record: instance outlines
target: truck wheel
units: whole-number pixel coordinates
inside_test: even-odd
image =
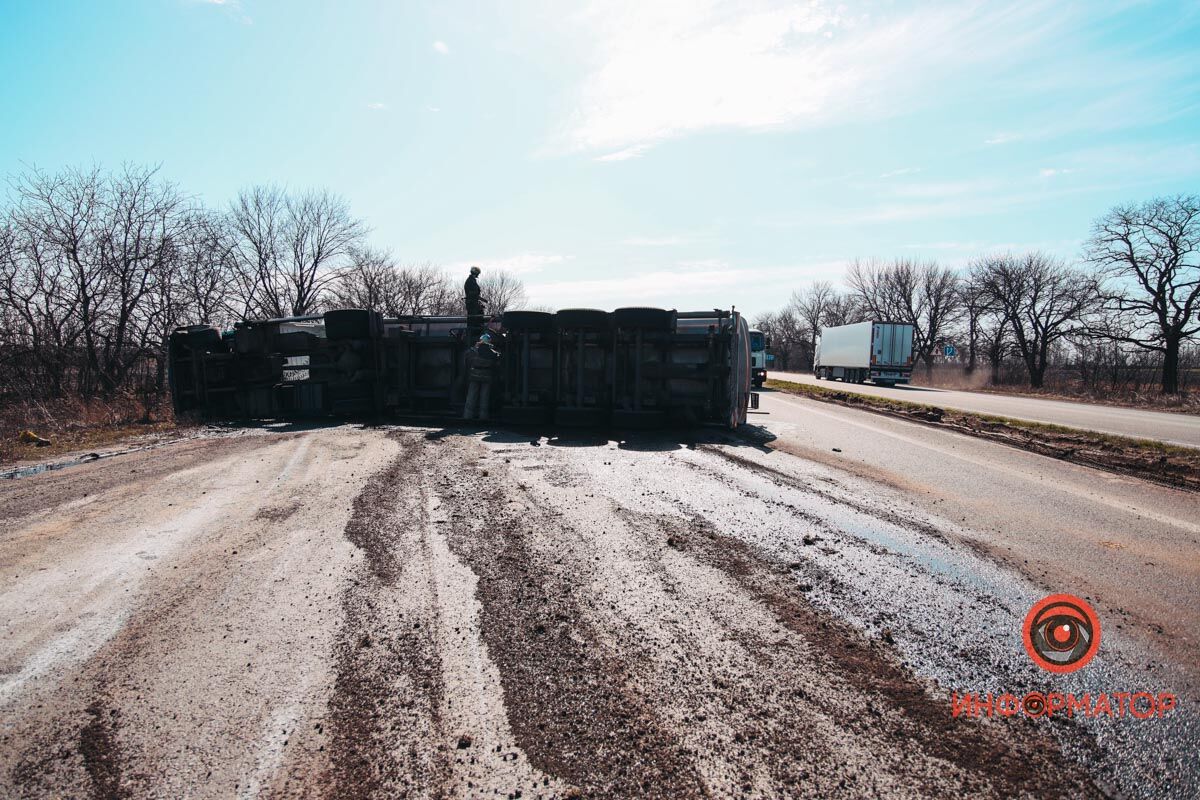
[[[325,312],[324,319],[326,338],[330,340],[347,339],[372,339],[375,328],[372,324],[374,312],[364,309],[337,309]]]
[[[617,308],[612,314],[612,318],[615,328],[640,328],[644,330],[669,332],[674,329],[675,319],[675,312],[657,308],[637,307]]]
[[[611,316],[606,311],[594,309],[565,309],[558,311],[555,315],[555,324],[560,329],[610,330],[612,322]]]
[[[222,343],[221,332],[213,326],[188,326],[184,339],[187,347],[193,350],[198,351],[213,349],[218,349]]]
[[[547,330],[553,327],[554,315],[546,312],[516,310],[518,311],[505,311],[502,316],[502,326],[509,330]]]

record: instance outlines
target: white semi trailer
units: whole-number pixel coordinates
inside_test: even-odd
[[[867,321],[850,325],[825,328],[818,339],[814,360],[814,376],[819,379],[840,379],[846,382],[861,383],[868,379],[876,384],[889,386],[909,382],[913,364],[913,326],[905,323]]]

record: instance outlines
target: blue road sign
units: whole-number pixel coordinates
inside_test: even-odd
[[[957,353],[956,347],[950,344],[946,344],[944,347],[944,358],[950,358],[955,357]]]

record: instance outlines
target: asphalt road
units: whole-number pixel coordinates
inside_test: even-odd
[[[769,372],[768,378],[836,388],[855,393],[893,398],[942,407],[1063,425],[1131,437],[1152,439],[1180,445],[1200,447],[1200,415],[1181,414],[1102,405],[998,394],[952,390],[920,386],[881,387],[870,384],[847,384],[840,381],[819,381],[810,373]]]
[[[774,447],[899,490],[908,505],[956,523],[954,535],[1024,575],[1047,591],[1072,593],[1092,600],[1098,612],[1170,659],[1196,666],[1200,661],[1200,499],[1196,495],[908,421],[765,390],[759,411],[750,420],[777,435]],[[1200,687],[1200,667],[1191,678]]]
[[[620,438],[470,429],[341,426],[247,430],[163,447],[0,483],[0,783],[12,797],[663,797],[1192,796],[1200,789],[1195,681],[1196,531],[1187,529],[1189,496],[1104,476],[970,440],[938,440],[917,426],[767,393],[755,427],[737,436],[711,431]],[[952,717],[951,693],[1167,691],[1179,695],[1179,712],[1146,720]],[[1105,625],[1101,651],[1081,673],[1056,677],[1036,667],[1024,652],[1018,629],[1027,611],[1050,588],[1095,598]],[[1176,615],[1167,619],[1146,587],[1157,582]],[[1113,546],[1088,542],[1104,514]],[[958,492],[938,488],[958,475]],[[1067,502],[1063,511],[1028,507]]]

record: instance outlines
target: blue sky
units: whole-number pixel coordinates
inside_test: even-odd
[[[355,2],[154,0],[23,2],[0,0],[0,172],[90,164],[151,163],[207,204],[220,206],[245,185],[327,186],[347,197],[373,230],[371,240],[407,261],[512,268],[526,282],[532,301],[560,307],[650,304],[683,307],[737,306],[752,313],[773,309],[810,278],[838,278],[852,257],[928,256],[955,265],[987,250],[1041,248],[1074,258],[1094,218],[1114,204],[1200,189],[1200,2],[772,2],[765,0],[718,2]]]

